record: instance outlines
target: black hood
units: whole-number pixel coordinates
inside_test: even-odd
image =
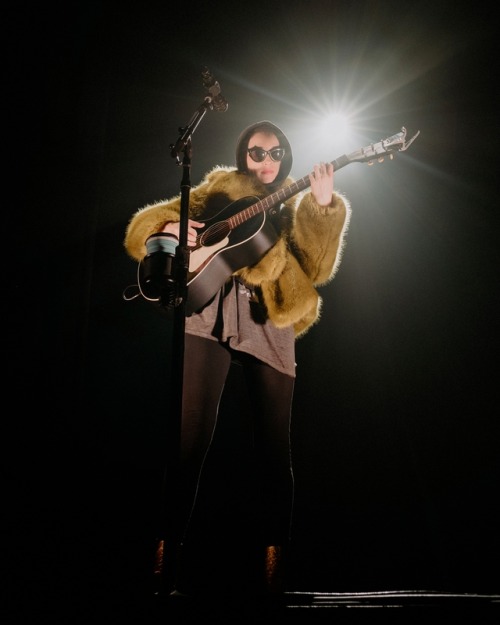
[[[252,125],[241,132],[236,145],[236,161],[237,169],[242,172],[248,173],[247,162],[247,152],[249,140],[254,133],[262,131],[270,132],[276,135],[279,141],[279,146],[285,148],[285,155],[282,161],[277,177],[273,183],[265,186],[278,186],[289,176],[292,166],[293,160],[291,146],[287,138],[281,129],[271,122],[263,120]]]

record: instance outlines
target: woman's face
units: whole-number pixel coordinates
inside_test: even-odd
[[[278,151],[272,155],[266,153],[262,161],[256,162],[247,151],[247,165],[249,172],[253,173],[263,184],[268,184],[273,182],[277,178],[284,152]],[[255,148],[260,148],[264,151],[267,152],[279,147],[279,142],[275,134],[263,132],[256,132],[250,139],[248,143],[248,150]],[[262,151],[260,155],[257,150],[257,156],[263,157]],[[273,160],[273,158],[279,158],[279,160]]]

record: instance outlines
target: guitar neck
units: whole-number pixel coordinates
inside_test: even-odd
[[[283,188],[239,212],[228,219],[231,228],[234,228],[249,219],[271,208],[276,205],[285,201],[309,187],[310,185],[309,175],[306,175],[288,186]],[[335,172],[348,164],[352,161],[346,154],[331,162]]]
[[[374,159],[383,160],[384,156],[395,151],[406,151],[420,133],[420,130],[408,141],[406,141],[406,130],[403,126],[401,132],[395,134],[377,143],[366,146],[348,155],[344,154],[335,160],[331,162],[335,171],[339,170],[350,163],[357,162],[373,162]],[[233,229],[245,221],[268,209],[287,200],[310,186],[309,175],[306,175],[292,184],[276,192],[248,207],[227,220],[230,228]]]

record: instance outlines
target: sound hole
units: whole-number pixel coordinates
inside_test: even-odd
[[[212,225],[200,236],[199,243],[203,246],[208,247],[216,244],[221,241],[229,235],[230,231],[229,225],[227,221],[222,221]]]

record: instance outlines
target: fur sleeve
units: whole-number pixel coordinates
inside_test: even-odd
[[[145,243],[149,236],[162,230],[165,224],[170,221],[179,221],[181,204],[180,195],[171,199],[159,201],[145,206],[137,211],[130,220],[127,227],[124,242],[124,246],[128,254],[135,260],[140,261],[146,254],[146,247]],[[191,190],[189,201],[189,216],[195,219],[200,216],[206,206],[208,196],[219,189],[223,189],[230,176],[231,168],[217,166],[207,174],[200,184]]]
[[[295,226],[291,240],[291,249],[306,274],[315,286],[321,286],[333,278],[339,266],[351,213],[350,206],[346,198],[338,193],[334,193],[330,206],[320,207],[315,201],[311,193],[307,193],[302,199],[297,209],[295,220]]]

